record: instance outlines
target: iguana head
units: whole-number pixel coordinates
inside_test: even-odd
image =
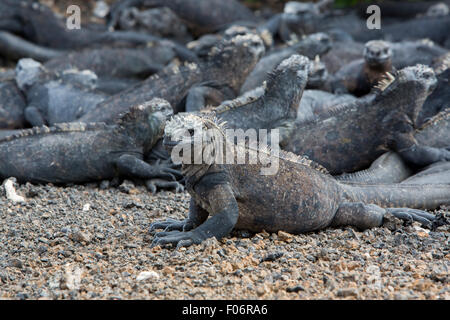
[[[448,15],[450,11],[448,5],[442,2],[438,3],[429,7],[426,13],[426,16],[431,17],[441,17],[446,16]]]
[[[209,53],[209,60],[212,65],[210,69],[205,71],[206,73],[211,72],[218,72],[222,73],[226,72],[230,74],[228,81],[234,91],[238,92],[247,75],[251,72],[256,64],[265,52],[265,47],[261,38],[254,33],[245,33],[244,35],[239,34],[229,39],[225,39],[221,41],[220,45],[213,47]]]
[[[155,98],[150,101],[131,107],[128,112],[121,116],[118,123],[121,130],[125,130],[126,134],[130,135],[138,142],[142,143],[144,147],[144,153],[147,153],[163,135],[166,121],[169,117],[173,115],[173,110],[170,104],[165,100],[159,98]]]
[[[366,43],[364,49],[364,58],[367,64],[372,67],[380,66],[381,67],[391,62],[392,56],[392,50],[389,43],[385,41],[379,40],[374,40]]]
[[[386,79],[382,80],[377,87],[380,91],[378,97],[382,99],[387,99],[387,102],[399,109],[403,109],[413,122],[416,123],[417,117],[427,96],[432,93],[437,85],[437,79],[433,70],[433,69],[425,65],[418,64],[417,65],[404,68],[396,72],[395,76],[391,74],[387,75]]]
[[[219,122],[213,115],[204,115],[200,116],[189,113],[179,113],[167,121],[164,132],[163,144],[172,156],[172,160],[176,163],[181,162],[186,165],[193,164],[195,157],[194,152],[200,155],[204,155],[205,149],[214,150],[217,141],[223,142],[225,138],[224,124]],[[204,164],[203,158],[200,162],[195,164]],[[186,154],[187,151],[191,153]]]
[[[320,16],[320,7],[316,4],[312,2],[302,2],[290,1],[285,4],[284,11],[282,15],[283,24],[284,23],[288,26],[289,30],[298,34],[308,34],[314,32],[316,22]]]

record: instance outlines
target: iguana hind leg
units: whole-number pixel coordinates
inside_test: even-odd
[[[424,226],[431,228],[434,224],[436,218],[434,215],[422,210],[406,208],[382,208],[373,204],[366,204],[359,202],[345,202],[340,205],[332,222],[331,226],[353,226],[362,230],[374,227],[381,226],[383,222],[383,218],[386,213],[389,213],[398,218],[407,221],[418,221]]]

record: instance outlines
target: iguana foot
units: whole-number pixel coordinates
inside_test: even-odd
[[[177,193],[185,191],[184,190],[184,186],[180,183],[176,181],[168,181],[160,179],[151,179],[145,181],[146,186],[149,191],[153,194],[157,193],[158,188],[161,189],[175,189],[176,194]]]
[[[186,219],[184,220],[179,220],[168,218],[170,219],[168,219],[164,221],[157,221],[151,224],[150,227],[149,232],[151,232],[155,230],[156,229],[164,229],[164,232],[173,231],[173,230],[182,231],[189,231],[194,228],[194,223]]]
[[[193,244],[198,244],[202,242],[204,238],[200,236],[197,232],[193,231],[184,232],[180,231],[170,231],[166,232],[162,232],[155,234],[155,238],[152,243],[151,247],[158,246],[165,247],[169,245],[176,245],[176,248],[185,247],[189,246]]]
[[[407,221],[416,221],[420,222],[424,226],[430,228],[434,225],[434,221],[436,220],[436,216],[425,211],[416,209],[406,208],[385,208],[386,212],[391,214],[400,219]]]

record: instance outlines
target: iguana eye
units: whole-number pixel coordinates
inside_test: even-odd
[[[188,131],[191,137],[192,136],[193,136],[195,132],[195,130],[193,129],[188,129]]]

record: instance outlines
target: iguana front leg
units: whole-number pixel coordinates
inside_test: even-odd
[[[230,233],[234,227],[237,221],[239,213],[237,203],[231,188],[228,184],[220,184],[207,191],[202,195],[210,207],[212,217],[196,228],[187,232],[173,231],[167,232],[163,232],[156,234],[152,246],[160,245],[163,246],[170,244],[177,245],[177,247],[188,246],[194,244],[198,244],[207,239],[213,237],[220,239]]]
[[[176,180],[175,175],[182,176],[180,171],[173,169],[168,166],[163,164],[159,164],[151,165],[144,161],[132,155],[124,154],[115,162],[120,175],[129,176],[142,179],[146,179],[161,178],[169,180]]]
[[[158,221],[151,224],[150,228],[150,232],[156,229],[164,229],[165,232],[174,230],[183,231],[187,232],[201,225],[208,218],[209,214],[205,209],[196,204],[193,198],[191,198],[188,216],[185,220],[181,220],[181,221],[173,219],[168,219],[164,221]]]
[[[390,213],[400,219],[408,221],[418,221],[424,226],[429,227],[433,227],[436,217],[428,212],[416,209],[404,208],[382,208],[373,204],[366,204],[359,202],[345,202],[340,205],[330,226],[353,226],[361,230],[381,226],[383,222],[383,218],[386,213]]]
[[[39,127],[47,124],[47,123],[40,110],[36,107],[32,106],[28,106],[24,111],[24,115],[26,120],[34,127]]]

